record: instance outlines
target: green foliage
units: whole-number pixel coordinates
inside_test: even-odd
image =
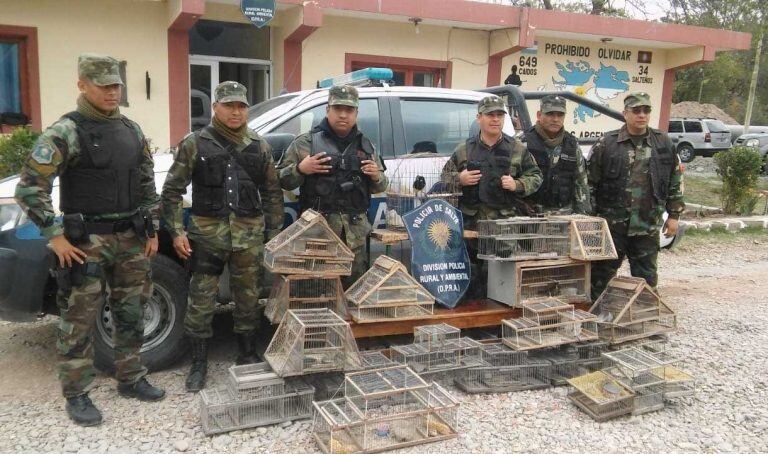
[[[13,130],[12,134],[5,136],[0,136],[0,178],[16,174],[20,171],[23,164],[30,153],[39,134],[39,133],[25,127],[21,127]]]
[[[714,158],[719,170],[723,183],[721,196],[723,211],[727,214],[751,214],[757,202],[757,186],[762,164],[760,155],[755,149],[744,147],[736,147],[731,150],[717,153]]]

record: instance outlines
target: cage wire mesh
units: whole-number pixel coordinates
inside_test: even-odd
[[[568,257],[571,249],[569,229],[570,222],[566,220],[556,220],[545,218],[515,217],[507,219],[478,221],[478,258],[488,260],[505,260],[514,261],[519,260],[550,259]]]
[[[598,338],[596,317],[590,313],[576,309],[572,305],[564,304],[556,299],[529,302],[523,305],[523,317],[502,321],[502,339],[504,344],[515,350],[527,350],[558,346],[563,344],[595,340]]]
[[[424,344],[428,351],[432,351],[440,349],[445,346],[447,341],[459,339],[461,335],[460,329],[445,323],[415,326],[414,330],[414,343]]]
[[[447,340],[441,347],[430,350],[427,343],[416,343],[404,345],[393,346],[390,351],[391,358],[395,363],[407,365],[420,374],[426,374],[447,371],[454,371],[461,368],[476,366],[482,364],[481,349],[481,343],[467,337],[457,339]]]
[[[401,216],[409,212],[432,199],[441,199],[457,208],[461,189],[453,182],[445,178],[441,180],[441,171],[435,168],[434,159],[435,155],[431,153],[416,153],[405,156],[398,160],[397,165],[388,173],[389,185],[386,192],[387,200],[386,224],[388,229],[406,229]]]
[[[229,367],[228,386],[239,400],[248,400],[279,396],[285,393],[285,381],[272,371],[267,363],[256,363]]]
[[[352,319],[359,323],[372,322],[396,318],[417,317],[433,314],[435,300],[433,296],[411,276],[406,267],[395,259],[383,255],[378,257],[369,270],[360,277],[347,291],[345,295],[351,306],[349,310]]]
[[[281,377],[319,372],[350,370],[358,370],[362,368],[362,364],[355,339],[348,323],[328,309],[298,309],[287,311],[265,353],[265,358],[273,370]]]
[[[278,274],[320,274],[328,276],[350,275],[354,254],[334,232],[321,214],[313,210],[307,210],[295,221],[264,246],[264,264],[270,272]]]
[[[360,354],[362,365],[364,370],[377,369],[392,366],[396,364],[389,358],[380,351],[361,351]]]
[[[568,395],[569,400],[596,421],[601,422],[620,416],[631,413],[634,407],[634,393],[622,386],[619,382],[603,371],[597,371],[567,380],[571,388]]]
[[[317,309],[325,308],[333,311],[344,318],[347,312],[341,280],[338,276],[308,275],[277,275],[263,314],[274,324],[279,323],[288,309],[304,309],[308,308]]]
[[[545,361],[529,358],[526,352],[513,351],[499,342],[483,344],[481,348],[483,361],[482,365],[456,371],[454,382],[457,387],[466,393],[490,393],[511,392],[545,388],[549,386],[549,363]]]
[[[515,307],[522,307],[524,302],[552,297],[556,297],[570,304],[584,303],[590,301],[590,266],[588,262],[578,262],[568,258],[564,259],[522,261],[514,262],[489,261],[488,270],[488,297],[499,302]]]
[[[607,221],[603,218],[583,215],[554,216],[550,219],[560,219],[570,221],[570,257],[577,260],[589,261],[615,259],[618,257],[609,229]]]

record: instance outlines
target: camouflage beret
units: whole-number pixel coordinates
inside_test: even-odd
[[[246,94],[247,94],[247,90],[245,86],[235,81],[226,81],[219,84],[214,91],[214,98],[215,102],[225,103],[234,102],[240,102],[250,107]]]
[[[500,111],[506,112],[505,105],[504,101],[498,96],[494,95],[490,95],[485,97],[481,99],[478,105],[478,113],[483,114]]]
[[[89,53],[84,53],[79,56],[78,61],[78,74],[80,78],[86,78],[96,85],[103,86],[118,84],[124,85],[119,73],[119,62],[115,59],[109,56]]]
[[[359,103],[359,95],[358,91],[355,87],[347,85],[342,85],[338,86],[334,86],[329,89],[328,106],[341,105],[354,107],[358,107]]]
[[[651,107],[650,95],[644,92],[637,92],[627,95],[624,99],[624,104],[625,108],[628,108],[640,106],[647,106]]]
[[[541,99],[540,106],[540,111],[544,114],[552,112],[557,112],[566,113],[566,100],[562,96],[554,95],[548,95]]]

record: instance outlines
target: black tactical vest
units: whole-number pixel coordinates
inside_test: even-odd
[[[204,130],[217,140],[195,133],[197,153],[192,176],[192,207],[191,212],[195,215],[207,217],[228,217],[231,211],[238,217],[254,217],[261,214],[261,201],[258,188],[263,182],[266,160],[260,146],[260,140],[253,140],[250,145],[239,151],[235,150],[237,146],[227,141],[209,125]]]
[[[467,170],[481,170],[482,177],[476,186],[463,186],[462,191],[462,202],[469,205],[477,205],[481,203],[493,209],[513,209],[517,206],[514,200],[514,195],[502,187],[501,176],[510,175],[510,167],[514,141],[505,135],[499,144],[490,151],[480,143],[479,136],[466,140]]]
[[[301,186],[299,199],[301,210],[314,209],[324,213],[363,214],[368,208],[370,204],[369,178],[361,171],[361,160],[373,160],[373,144],[361,133],[340,153],[334,141],[323,131],[312,132],[310,156],[324,151],[331,160],[328,164],[332,166],[330,173],[306,175],[304,184]]]
[[[549,150],[543,140],[532,126],[525,134],[527,149],[534,157],[543,175],[543,183],[537,191],[526,200],[545,207],[553,207],[558,208],[571,207],[573,202],[577,175],[577,153],[581,153],[577,140],[573,135],[565,133],[561,147],[559,160],[553,165]]]
[[[81,152],[79,160],[69,165],[60,177],[60,201],[61,209],[64,214],[80,213],[86,215],[95,215],[132,212],[139,208],[141,197],[140,169],[143,158],[143,145],[137,132],[126,117],[101,121],[92,120],[75,111],[63,116],[75,122]]]
[[[602,157],[602,176],[599,188],[595,194],[596,209],[613,208],[625,208],[625,192],[629,179],[629,155],[624,152],[619,152],[621,146],[618,141],[619,130],[607,132],[604,139],[605,148]],[[659,131],[650,129],[648,139],[652,149],[652,153],[649,165],[649,171],[653,196],[657,204],[662,204],[666,202],[670,181],[671,172],[677,163],[675,153],[669,146],[664,134]]]

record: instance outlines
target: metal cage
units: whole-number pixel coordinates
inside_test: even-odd
[[[275,372],[281,377],[319,372],[359,370],[362,366],[356,342],[348,323],[328,309],[300,309],[287,311],[265,353],[265,358]]]
[[[360,351],[360,356],[362,364],[364,370],[377,369],[385,367],[396,365],[391,359],[386,356],[380,351]]]
[[[550,366],[549,362],[536,359],[528,358],[527,352],[514,351],[505,346],[500,342],[489,344],[482,344],[482,351],[483,365],[456,371],[455,384],[461,390],[468,393],[490,393],[511,392],[544,388],[549,387],[549,374]]]
[[[588,312],[575,309],[571,306],[553,299],[549,300],[527,303],[524,306],[522,318],[503,320],[502,325],[502,339],[504,344],[515,350],[529,350],[556,346],[564,344],[596,340],[598,337],[596,317]]]
[[[289,275],[298,274],[320,274],[326,276],[350,275],[354,254],[339,237],[335,234],[321,214],[311,210],[307,210],[295,221],[264,246],[264,262],[267,269],[272,273]]]
[[[516,217],[507,219],[478,221],[478,258],[488,260],[505,260],[510,261],[540,259],[551,259],[568,257],[571,249],[569,230],[570,221],[544,218]]]
[[[414,343],[425,344],[428,351],[436,350],[444,347],[447,341],[459,339],[461,336],[460,329],[444,323],[416,326],[414,329]]]
[[[591,343],[584,344],[572,344],[564,345],[558,348],[542,350],[530,353],[535,358],[542,361],[547,361],[550,365],[550,373],[549,377],[550,381],[553,386],[561,386],[567,384],[567,380],[588,373],[603,369],[605,362],[599,353],[603,349]]]
[[[567,381],[572,388],[569,392],[568,397],[574,404],[596,421],[600,422],[631,413],[634,407],[634,393],[623,386],[609,375],[602,371],[598,371],[589,374],[578,376]]]
[[[347,314],[341,279],[337,276],[327,277],[320,275],[278,275],[276,279],[265,308],[264,315],[274,324],[279,323],[288,309],[330,309],[344,318]]]
[[[256,363],[229,367],[228,386],[239,400],[251,400],[277,396],[285,394],[285,381],[272,371],[267,363]]]
[[[519,262],[510,262],[492,261],[488,262],[488,297],[501,303],[515,307],[521,307],[525,301],[552,297],[556,297],[570,304],[582,303],[590,301],[590,264],[586,262],[578,262],[567,258],[565,259],[525,261]]]
[[[345,294],[346,298],[351,305],[349,311],[353,320],[359,323],[372,322],[397,318],[421,317],[433,313],[435,298],[411,276],[406,267],[401,263],[387,256],[379,256],[368,271],[349,288]]]
[[[577,260],[589,261],[615,259],[618,257],[607,222],[604,218],[581,215],[570,215],[568,216],[557,216],[552,219],[561,219],[570,221],[570,257]]]
[[[476,366],[482,364],[481,349],[481,343],[469,338],[460,338],[446,341],[442,347],[430,350],[427,343],[416,343],[391,347],[391,358],[395,363],[407,365],[420,374],[447,371],[454,371],[461,368]]]

